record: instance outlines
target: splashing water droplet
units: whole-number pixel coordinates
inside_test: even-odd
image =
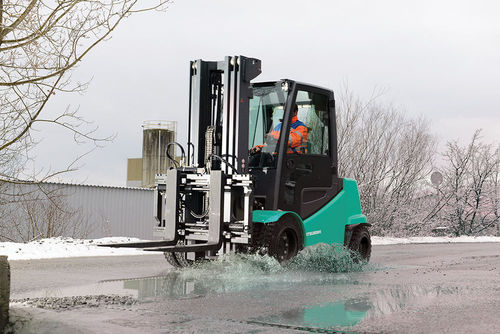
[[[219,257],[214,261],[197,263],[192,267],[184,270],[185,272],[212,273],[217,273],[217,276],[224,277],[226,274],[248,276],[253,276],[257,274],[274,274],[293,271],[311,272],[334,273],[359,272],[364,270],[366,266],[366,262],[362,260],[358,254],[341,245],[315,244],[317,245],[307,247],[301,251],[298,255],[288,262],[282,265],[274,258],[267,255],[254,254],[234,253],[225,254]]]
[[[332,273],[358,272],[363,270],[366,266],[366,262],[361,259],[358,253],[356,253],[341,245],[330,245],[321,243],[313,246],[307,247],[288,263],[286,267],[290,270],[295,270],[319,272]]]

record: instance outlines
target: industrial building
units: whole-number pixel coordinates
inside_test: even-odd
[[[59,236],[79,238],[97,238],[113,236],[124,236],[151,239],[153,227],[155,223],[153,216],[153,190],[144,188],[132,188],[90,185],[54,183],[31,183],[3,186],[1,195],[3,203],[0,207],[0,214],[3,219],[0,225],[0,241],[9,241],[24,242],[54,236]]]
[[[141,158],[128,159],[126,187],[56,183],[49,182],[17,184],[3,184],[0,193],[0,241],[29,241],[50,236],[60,236],[80,238],[98,238],[112,236],[125,236],[151,240],[155,220],[153,216],[154,196],[153,188],[155,173],[166,173],[173,163],[166,157],[166,148],[169,143],[176,141],[176,122],[162,121],[145,121],[143,125],[143,145]]]
[[[143,135],[142,158],[129,158],[127,162],[127,176],[126,187],[137,187],[150,188],[154,187],[154,178],[156,173],[165,173],[172,165],[172,161],[169,160],[166,154],[166,149],[168,144],[176,141],[177,133],[177,122],[173,121],[145,121],[142,126],[143,128]],[[174,158],[175,154],[173,148],[170,153]]]

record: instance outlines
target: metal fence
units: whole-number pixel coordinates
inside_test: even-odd
[[[72,237],[98,238],[112,236],[125,236],[152,239],[152,231],[155,222],[153,216],[153,191],[149,189],[53,183],[4,185],[1,190],[0,209],[0,240],[26,241],[49,235],[58,235]]]

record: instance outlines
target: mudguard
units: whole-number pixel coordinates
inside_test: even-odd
[[[303,222],[300,216],[296,213],[292,211],[285,211],[263,210],[254,210],[252,220],[257,223],[262,223],[267,224],[277,222],[282,216],[287,215],[292,215],[300,224],[298,225],[302,226],[302,231],[305,237],[305,231]]]

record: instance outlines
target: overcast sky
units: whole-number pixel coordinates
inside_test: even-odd
[[[375,88],[385,90],[381,100],[399,106],[414,118],[423,115],[432,123],[432,128],[442,143],[455,138],[469,139],[476,128],[482,128],[485,141],[500,142],[500,1],[403,1],[399,0],[371,1],[294,1],[178,0],[165,12],[140,14],[125,21],[110,40],[99,46],[87,57],[74,73],[73,78],[80,81],[93,80],[84,95],[57,94],[48,106],[53,113],[67,107],[79,108],[81,115],[99,126],[99,133],[104,136],[116,133],[116,140],[84,157],[79,171],[65,176],[66,181],[125,186],[127,158],[142,156],[142,122],[146,120],[178,120],[179,138],[184,142],[187,125],[189,61],[194,59],[221,60],[227,55],[244,55],[261,59],[263,72],[255,81],[261,81],[288,78],[308,82],[337,90],[347,81],[353,93],[367,99]],[[89,147],[75,147],[70,135],[54,128],[38,133],[44,138],[38,150],[37,167],[59,168]]]

